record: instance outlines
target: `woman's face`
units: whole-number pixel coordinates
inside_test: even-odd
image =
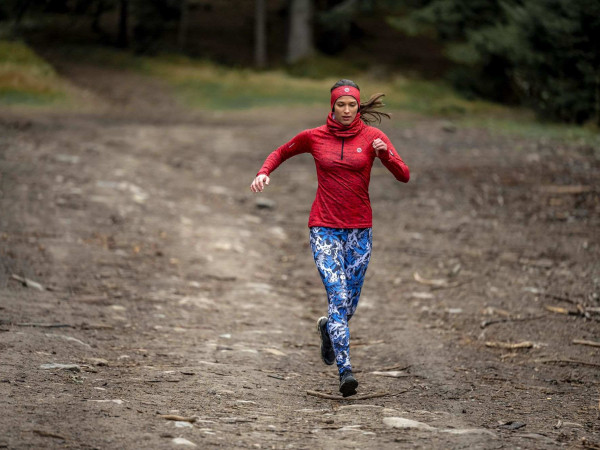
[[[350,125],[354,120],[357,114],[358,110],[358,102],[354,97],[350,96],[340,96],[335,102],[334,106],[334,110],[335,120],[339,122],[344,125]]]

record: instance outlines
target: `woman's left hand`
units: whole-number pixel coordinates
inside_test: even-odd
[[[372,144],[377,156],[379,156],[379,152],[383,151],[383,152],[387,151],[387,144],[379,138],[378,138],[373,141],[373,144]]]

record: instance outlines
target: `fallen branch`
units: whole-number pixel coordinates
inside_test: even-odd
[[[580,365],[594,367],[600,367],[600,364],[583,361],[567,359],[546,359],[544,360],[536,360],[536,362],[545,363],[559,363]]]
[[[520,318],[512,318],[494,319],[483,321],[481,324],[481,328],[484,328],[490,325],[498,323],[511,322],[525,321],[534,320],[545,318],[548,316],[546,315],[539,315],[541,316],[536,316]]]
[[[454,288],[471,282],[475,279],[473,278],[467,280],[452,282],[454,283],[449,283],[445,285],[436,286],[432,286],[431,289],[432,291],[446,289]]]
[[[34,429],[33,432],[41,436],[46,437],[50,437],[63,440],[68,440],[64,436],[54,433],[41,430]]]
[[[582,185],[545,185],[539,187],[539,191],[543,193],[549,194],[562,195],[573,195],[585,193],[594,191],[594,187],[590,186]]]
[[[600,347],[600,342],[591,341],[585,340],[579,340],[577,339],[572,341],[573,344],[584,345],[595,347]]]
[[[589,312],[588,314],[582,304],[577,304],[577,311],[568,310],[567,308],[545,305],[545,309],[552,312],[565,315],[578,316],[589,318]]]
[[[160,415],[158,416],[166,420],[177,421],[179,421],[191,423],[195,423],[199,418],[196,416],[187,417],[183,416],[173,415]]]
[[[282,376],[273,374],[267,374],[267,376],[275,379],[282,380],[286,380],[286,378]]]
[[[557,300],[566,302],[575,305],[581,304],[578,302],[567,297],[554,294],[544,293],[542,293],[543,296]]]
[[[344,397],[337,395],[326,394],[321,392],[309,390],[305,392],[307,395],[325,399],[336,400],[340,401],[355,400],[363,400],[367,399],[376,398],[392,395],[388,392],[384,392],[354,396]],[[402,391],[395,395],[397,395],[408,391]]]
[[[567,309],[562,307],[551,306],[549,305],[545,305],[545,309],[551,312],[552,312],[560,314],[569,315],[570,313],[571,312]]]
[[[11,278],[22,283],[23,286],[36,289],[40,291],[44,291],[45,289],[41,284],[29,279],[22,277],[19,276],[15,274],[11,274]]]
[[[53,328],[62,328],[67,327],[74,328],[74,326],[70,324],[54,323],[56,324],[36,323],[17,323],[16,326],[31,327]]]
[[[390,371],[395,370],[404,371],[412,367],[412,365],[405,365],[401,364],[401,365],[390,366],[378,369],[376,370],[381,371]]]
[[[410,377],[415,377],[415,375],[409,374],[399,371],[371,371],[373,372],[368,372],[373,375],[380,376],[395,378]]]
[[[414,279],[418,282],[422,284],[433,286],[437,286],[439,287],[448,285],[448,281],[445,279],[428,279],[421,277],[419,273],[415,272],[413,275]]]
[[[488,341],[484,343],[488,347],[500,348],[505,349],[511,349],[530,348],[534,347],[534,342],[526,341],[518,343],[494,342],[496,341]]]

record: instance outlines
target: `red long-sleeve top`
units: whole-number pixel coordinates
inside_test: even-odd
[[[371,170],[376,154],[372,144],[375,139],[380,138],[387,144],[387,152],[380,151],[378,156],[386,168],[401,182],[408,182],[410,176],[408,168],[396,151],[389,139],[380,129],[362,124],[356,135],[343,137],[334,135],[327,125],[303,131],[297,135],[290,141],[273,151],[266,159],[257,175],[264,174],[268,176],[285,160],[302,153],[309,153],[313,156],[317,171],[318,187],[309,218],[308,227],[321,226],[335,228],[372,228],[372,211],[368,192]]]

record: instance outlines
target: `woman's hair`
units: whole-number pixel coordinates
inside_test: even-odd
[[[385,106],[382,100],[385,94],[381,93],[375,93],[365,102],[360,104],[360,110],[361,115],[360,117],[363,122],[367,124],[377,123],[377,124],[381,123],[382,117],[390,118],[390,114],[375,110]],[[360,90],[359,86],[353,81],[346,79],[341,79],[332,86],[331,91],[341,86],[350,86]]]

